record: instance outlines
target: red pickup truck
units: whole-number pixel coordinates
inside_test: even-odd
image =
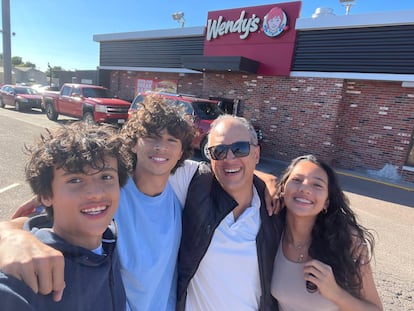
[[[130,102],[111,97],[108,89],[100,86],[84,84],[71,84],[67,83],[62,86],[60,92],[54,92],[50,91],[43,94],[43,100],[42,104],[46,112],[46,116],[51,120],[56,121],[59,114],[82,119],[88,122],[98,123],[109,123],[121,125],[128,119],[128,110],[131,104]]]

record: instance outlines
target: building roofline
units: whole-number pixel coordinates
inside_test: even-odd
[[[295,29],[300,31],[311,30],[329,29],[350,28],[374,27],[403,25],[410,25],[414,24],[414,10],[406,10],[402,11],[395,11],[365,14],[337,15],[325,15],[314,18],[297,18]]]
[[[345,79],[366,80],[370,80],[391,81],[406,82],[410,82],[414,81],[414,74],[396,74],[374,73],[366,73],[344,72],[327,72],[295,71],[291,71],[290,76],[293,77],[303,77],[326,78],[334,78]]]
[[[204,26],[198,26],[196,27],[187,27],[166,29],[154,30],[141,31],[129,32],[116,33],[104,34],[99,34],[93,35],[93,40],[97,42],[114,41],[137,40],[158,39],[162,38],[187,37],[194,37],[203,36],[205,28]]]
[[[187,73],[198,74],[202,74],[202,72],[185,68],[175,68],[155,67],[134,67],[114,66],[99,66],[98,69],[103,70],[115,70],[130,71],[151,72],[175,73]]]

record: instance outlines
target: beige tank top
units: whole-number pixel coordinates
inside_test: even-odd
[[[339,311],[339,308],[333,303],[325,298],[317,291],[314,293],[310,293],[306,290],[304,277],[303,276],[303,263],[298,263],[290,261],[283,255],[282,242],[281,240],[275,260],[271,288],[271,293],[278,301],[280,311]]]

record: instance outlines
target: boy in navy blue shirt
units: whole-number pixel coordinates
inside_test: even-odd
[[[55,302],[52,295],[37,295],[23,281],[0,272],[0,298],[2,310],[126,310],[126,299],[120,273],[119,260],[115,250],[116,234],[116,225],[112,220],[118,205],[120,189],[126,182],[128,174],[128,156],[121,151],[123,140],[108,127],[102,127],[76,122],[71,125],[53,130],[42,136],[35,146],[26,148],[30,157],[26,167],[26,178],[38,199],[46,208],[46,213],[29,219],[24,228],[30,230],[40,240],[65,254],[65,276],[66,287],[61,301]]]

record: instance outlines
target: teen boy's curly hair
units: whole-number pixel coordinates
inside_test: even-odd
[[[118,168],[119,183],[121,187],[126,183],[128,176],[129,169],[128,164],[128,155],[121,148],[124,142],[114,130],[108,126],[100,126],[87,124],[83,122],[75,122],[70,125],[51,130],[47,130],[47,133],[41,136],[39,140],[31,147],[25,146],[29,159],[25,169],[26,179],[39,200],[41,196],[50,198],[53,196],[51,184],[52,186],[54,168],[61,168],[70,173],[85,173],[88,168],[99,170],[105,169],[105,157],[109,156],[117,158],[118,164]]]
[[[171,172],[174,173],[177,168],[183,165],[184,160],[189,158],[193,155],[192,141],[194,137],[194,130],[192,124],[185,117],[184,111],[179,107],[166,103],[164,99],[158,95],[146,96],[144,101],[123,127],[121,131],[121,136],[126,142],[124,149],[130,153],[130,159],[132,159],[132,166],[135,170],[137,158],[135,154],[132,154],[132,148],[136,145],[138,138],[142,138],[150,136],[159,135],[165,128],[169,134],[181,141],[183,154]]]

